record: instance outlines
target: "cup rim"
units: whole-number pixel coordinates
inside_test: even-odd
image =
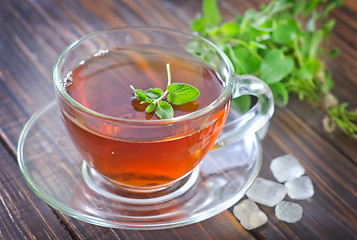
[[[234,86],[234,69],[232,64],[227,55],[212,42],[196,34],[186,32],[170,28],[163,27],[141,26],[129,26],[127,27],[121,27],[105,29],[88,34],[75,41],[63,50],[56,62],[53,69],[53,77],[56,89],[63,99],[76,109],[90,115],[107,120],[125,123],[154,125],[159,124],[171,124],[200,117],[216,109],[231,93]],[[104,33],[119,31],[126,31],[129,30],[133,30],[137,31],[144,30],[149,30],[165,32],[169,32],[191,38],[200,40],[208,45],[217,52],[224,62],[224,64],[227,68],[227,75],[229,78],[224,90],[218,98],[217,98],[211,103],[203,108],[193,112],[169,119],[161,119],[149,120],[145,119],[141,120],[135,119],[127,119],[115,117],[100,113],[84,106],[72,98],[65,89],[61,81],[60,72],[60,67],[65,57],[71,50],[84,41]]]

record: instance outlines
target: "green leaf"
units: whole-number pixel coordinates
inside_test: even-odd
[[[178,105],[184,104],[196,100],[199,95],[200,94],[198,89],[197,89],[191,85],[182,83],[172,83],[174,84],[170,84],[167,88],[167,90],[169,93],[167,100],[173,104]]]
[[[323,34],[322,30],[320,30],[318,31],[312,35],[311,40],[309,44],[309,55],[307,55],[311,58],[312,57],[316,57],[319,46],[323,39]]]
[[[306,59],[305,58],[304,63],[300,68],[296,68],[295,75],[297,78],[301,79],[305,79],[309,80],[313,79],[314,76],[318,74],[318,72],[321,67],[320,60],[317,56],[313,58]]]
[[[297,69],[299,72],[302,68],[302,71],[301,73],[305,74],[309,74],[311,76],[309,77],[305,77],[301,76],[301,78],[309,79],[314,77],[318,72],[321,67],[321,63],[319,58],[317,57],[312,57],[314,58],[310,58],[304,61],[304,65],[299,69],[298,67]],[[304,71],[306,71],[306,73],[303,72]]]
[[[259,71],[260,63],[258,59],[253,57],[252,58],[252,53],[245,47],[241,45],[240,45],[233,47],[233,52],[234,56],[238,61],[238,62],[235,66],[237,75],[238,74],[253,74]]]
[[[155,109],[156,105],[157,104],[151,103],[147,106],[147,107],[145,111],[147,112],[145,113],[150,113],[151,112]]]
[[[338,56],[339,52],[339,51],[340,50],[335,48],[331,50],[329,56],[330,54],[330,58],[334,58]]]
[[[288,0],[281,0],[279,1],[272,1],[271,4],[275,4],[273,6],[273,8],[269,14],[272,15],[287,9],[293,7],[294,5],[295,4]]]
[[[233,99],[231,104],[231,108],[235,109],[240,113],[244,113],[248,111],[250,109],[251,105],[251,96],[249,95],[243,95]]]
[[[331,3],[324,9],[322,14],[323,18],[327,18],[331,10],[333,10],[336,6],[337,8],[338,3],[334,2]]]
[[[272,50],[270,51],[269,51],[260,67],[261,75],[262,76],[260,76],[262,80],[269,84],[275,83],[280,81],[289,74],[291,73],[294,67],[294,62],[293,58],[289,56],[285,56],[283,52],[280,50]]]
[[[324,30],[326,35],[330,34],[332,30],[335,25],[335,20],[332,19],[328,21],[323,27]]]
[[[340,107],[339,105],[334,106],[328,110],[328,113],[330,117],[334,120],[343,131],[345,134],[354,138],[357,139],[357,126],[356,122],[357,118],[357,109],[356,109],[349,111],[345,108],[349,105],[346,103],[341,103]]]
[[[293,11],[294,15],[297,15],[301,13],[304,8],[305,4],[305,3],[304,1],[300,1],[295,3]]]
[[[144,91],[144,92],[146,95],[147,96],[152,99],[157,99],[161,96],[163,92],[162,89],[158,88],[153,88],[155,89],[150,88],[150,89]]]
[[[302,79],[308,79],[308,80],[312,79],[315,73],[316,72],[312,69],[308,67],[310,66],[305,65],[301,67],[302,68],[297,69],[295,74],[297,78]]]
[[[157,104],[156,115],[161,119],[169,119],[174,117],[174,111],[172,106],[168,103],[163,101],[159,101]]]
[[[321,91],[324,93],[326,93],[332,90],[334,86],[334,84],[332,80],[331,74],[327,74],[326,73],[325,78],[324,82],[321,85]]]
[[[267,46],[258,42],[254,41],[250,41],[249,44],[253,49],[256,47],[262,49],[267,49]]]
[[[241,33],[242,33],[246,32],[249,27],[250,23],[253,18],[257,13],[254,9],[248,9],[241,18],[237,18],[237,23],[241,24],[240,25]]]
[[[297,35],[297,31],[298,31],[295,27],[287,25],[279,25],[273,33],[272,37],[274,42],[280,44],[286,44],[291,42]]]
[[[269,16],[266,15],[256,14],[254,18],[254,22],[252,23],[252,27],[258,28],[263,26],[268,21],[269,17]]]
[[[289,98],[289,95],[287,90],[283,84],[279,82],[269,85],[270,88],[273,94],[275,105],[280,106],[286,106],[288,102]]]
[[[239,27],[239,25],[235,23],[231,22],[227,22],[225,23],[221,26],[221,30],[220,28],[222,34],[226,37],[232,37],[238,34],[240,30]]]
[[[141,103],[145,102],[145,100],[147,96],[144,91],[140,89],[136,89],[131,85],[130,84],[130,88],[134,91],[135,95],[139,100]]]
[[[205,21],[205,23],[209,26],[211,26],[219,24],[221,21],[221,15],[219,10],[218,5],[216,0],[204,0],[203,3],[202,7],[203,17]]]
[[[311,1],[307,1],[307,4],[305,10],[303,14],[304,17],[308,16],[315,8],[316,10],[316,6],[319,4],[320,0],[309,0]]]
[[[205,20],[202,18],[198,18],[193,21],[192,21],[191,25],[191,29],[195,32],[201,33],[204,32],[205,28]]]
[[[218,36],[221,32],[219,28],[218,27],[214,27],[213,29],[212,27],[208,33],[210,37],[214,37]]]
[[[149,104],[153,102],[154,101],[150,98],[148,96],[145,100],[146,103],[150,103]]]
[[[314,57],[316,54],[316,52],[323,38],[323,34],[321,30],[320,31],[314,32],[305,32],[302,36],[301,53],[302,51],[303,56],[308,57]]]

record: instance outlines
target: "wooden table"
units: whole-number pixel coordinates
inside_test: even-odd
[[[40,107],[53,99],[52,69],[55,61],[65,47],[83,35],[105,28],[132,25],[151,25],[171,27],[188,31],[190,22],[201,10],[201,0],[162,0],[142,1],[122,0],[118,1],[108,0],[2,0],[0,7],[0,156],[0,239],[356,239],[357,233],[356,165],[357,161],[357,141],[345,136],[340,132],[329,134],[322,129],[321,122],[323,115],[307,104],[293,97],[287,107],[276,109],[268,134],[263,142],[263,166],[260,176],[273,180],[268,164],[274,157],[289,153],[297,157],[305,168],[307,175],[311,177],[315,188],[315,195],[308,201],[297,201],[304,209],[303,217],[298,223],[290,224],[277,220],[273,208],[261,206],[262,210],[267,213],[269,219],[266,225],[251,231],[244,230],[232,214],[232,208],[200,223],[168,230],[140,231],[113,229],[91,225],[66,216],[51,208],[34,194],[27,185],[21,174],[16,161],[16,148],[20,132],[31,115]],[[345,6],[333,11],[332,15],[337,21],[330,44],[341,49],[341,53],[337,59],[328,63],[328,69],[332,71],[336,86],[334,92],[340,100],[350,102],[353,108],[357,107],[357,1],[345,0]],[[249,8],[257,8],[262,1],[227,0],[219,2],[224,18],[228,20]]]

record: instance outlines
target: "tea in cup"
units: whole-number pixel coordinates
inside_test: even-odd
[[[168,188],[187,178],[214,146],[222,145],[232,138],[256,131],[269,121],[273,113],[273,100],[269,88],[260,80],[252,76],[235,77],[233,67],[226,55],[212,43],[198,36],[164,28],[146,27],[132,27],[112,29],[94,33],[84,37],[71,45],[61,55],[54,68],[54,78],[58,105],[63,119],[74,144],[81,154],[89,168],[102,178],[120,188],[135,192],[153,192]],[[141,101],[133,90],[133,86],[137,89],[161,89],[164,93],[168,86],[168,78],[174,83],[185,83],[199,90],[199,96],[195,100],[180,105],[170,104],[174,112],[173,118],[161,119],[156,113],[158,106],[150,112],[146,111],[150,102]],[[257,95],[258,100],[256,104],[248,113],[238,117],[225,126],[232,99],[245,94]],[[168,73],[167,64],[171,67]],[[166,96],[162,100],[167,102]]]

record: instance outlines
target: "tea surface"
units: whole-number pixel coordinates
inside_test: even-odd
[[[199,89],[201,95],[193,102],[178,106],[173,106],[175,111],[175,117],[183,115],[200,109],[208,105],[221,95],[223,91],[223,86],[222,81],[217,73],[206,65],[187,53],[175,51],[168,49],[161,50],[154,48],[134,47],[136,48],[120,48],[112,50],[107,53],[89,59],[72,71],[70,84],[67,87],[67,91],[71,97],[84,106],[100,113],[114,117],[130,119],[158,119],[156,115],[144,113],[147,105],[140,105],[139,101],[135,98],[133,92],[130,88],[130,84],[139,89],[160,88],[165,90],[167,86],[167,80],[166,63],[170,63],[171,69],[172,82],[187,83],[192,85]]]

